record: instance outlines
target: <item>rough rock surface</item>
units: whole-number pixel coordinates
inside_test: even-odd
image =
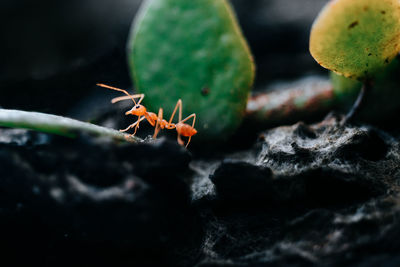
[[[192,200],[199,205],[204,222],[205,239],[201,249],[203,257],[198,266],[299,266],[308,265],[341,266],[345,265],[358,266],[374,266],[380,264],[399,264],[399,209],[398,180],[400,176],[400,152],[398,139],[372,127],[364,126],[341,126],[336,118],[330,117],[321,123],[310,126],[300,123],[292,126],[276,128],[262,134],[254,152],[244,152],[232,156],[210,170],[212,184],[205,188],[207,177],[196,178]]]
[[[194,219],[195,215],[189,207],[188,186],[183,180],[184,173],[188,172],[189,154],[174,142],[165,139],[152,143],[145,143],[137,145],[92,142],[89,138],[83,137],[79,140],[71,140],[18,130],[0,129],[0,230],[3,260],[13,262],[13,266],[21,264],[48,266],[85,266],[102,264],[110,266],[134,264],[158,264],[171,261],[171,256],[197,240],[198,230]]]
[[[22,130],[0,129],[0,233],[6,248],[3,259],[18,263],[39,264],[43,266],[120,266],[135,265],[156,266],[161,264],[175,266],[338,266],[369,266],[399,264],[400,213],[398,180],[400,176],[400,147],[399,138],[369,126],[342,125],[332,115],[320,123],[309,126],[302,123],[273,129],[263,133],[252,148],[234,154],[221,151],[211,157],[206,151],[194,151],[194,159],[173,141],[162,140],[135,145],[114,144],[82,136],[77,140],[68,140]]]

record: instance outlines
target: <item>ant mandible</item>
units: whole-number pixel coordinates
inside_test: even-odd
[[[191,141],[191,137],[197,133],[197,131],[194,127],[196,118],[196,114],[194,113],[182,120],[182,103],[181,99],[178,100],[170,119],[168,122],[163,118],[163,110],[164,109],[160,108],[157,116],[154,112],[148,112],[144,106],[140,104],[144,98],[144,94],[131,95],[125,90],[103,84],[96,84],[99,86],[118,91],[123,92],[127,96],[116,97],[110,102],[115,103],[124,100],[130,99],[134,102],[135,106],[124,114],[129,115],[134,115],[138,116],[138,120],[134,123],[129,126],[125,129],[119,131],[123,132],[127,131],[132,128],[136,128],[132,136],[136,134],[136,132],[139,127],[139,123],[145,119],[152,125],[155,129],[153,137],[155,139],[161,129],[173,129],[175,128],[178,134],[178,142],[180,145],[184,145],[181,135],[189,138],[187,143],[185,147],[187,147]],[[175,115],[178,108],[179,108],[179,118],[178,123],[174,124],[172,121]],[[193,118],[192,125],[184,123],[191,118]],[[140,98],[136,104],[135,98]]]

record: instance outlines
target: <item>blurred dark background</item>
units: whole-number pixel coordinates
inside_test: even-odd
[[[79,117],[84,109],[98,108],[109,103],[110,93],[96,87],[95,82],[103,82],[121,87],[132,88],[132,84],[126,64],[125,47],[131,23],[142,1],[138,0],[62,0],[56,1],[2,0],[0,6],[0,20],[2,31],[0,74],[0,107],[8,108],[40,111]],[[308,53],[308,40],[311,24],[321,8],[328,0],[304,0],[300,1],[286,0],[231,0],[255,58],[257,66],[256,90],[276,80],[290,80],[308,74],[327,73],[316,64]]]

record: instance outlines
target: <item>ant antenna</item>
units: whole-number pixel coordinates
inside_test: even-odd
[[[135,101],[133,96],[131,95],[125,90],[114,87],[99,83],[98,83],[95,85],[106,88],[113,90],[119,91],[124,93],[128,96],[129,96],[132,101],[134,102],[135,106],[137,105],[136,101]]]

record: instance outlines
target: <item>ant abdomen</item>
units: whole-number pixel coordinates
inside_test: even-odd
[[[179,134],[186,137],[190,137],[196,134],[197,132],[197,130],[191,126],[187,124],[183,123],[180,123],[176,124],[176,129]]]

